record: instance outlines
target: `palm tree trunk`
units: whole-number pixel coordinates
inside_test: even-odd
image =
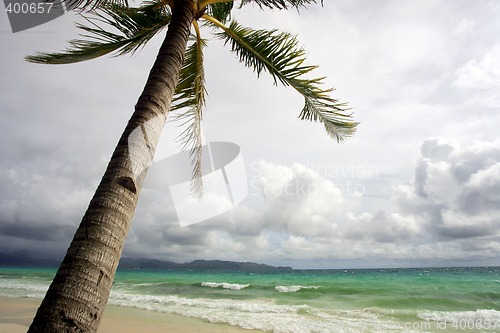
[[[137,202],[143,179],[150,164],[171,103],[182,65],[191,24],[194,17],[192,0],[174,0],[172,8],[172,19],[165,38],[134,112],[120,139],[105,173],[93,197],[62,263],[44,299],[41,304],[29,329],[28,333],[96,332],[109,296],[114,277]]]

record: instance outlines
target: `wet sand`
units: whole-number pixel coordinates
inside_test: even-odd
[[[258,332],[260,331],[249,330],[224,324],[216,324],[193,318],[188,318],[177,315],[161,313],[150,311],[108,305],[105,310],[101,324],[98,331],[100,333],[135,333],[139,332],[156,333],[189,333],[194,332],[207,333],[211,332],[232,333],[241,333]],[[0,333],[25,333],[31,323],[33,317],[41,301],[40,299],[18,298],[10,298],[0,297]]]

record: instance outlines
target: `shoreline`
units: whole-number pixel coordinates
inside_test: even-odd
[[[236,333],[264,332],[262,331],[245,329],[227,324],[210,323],[201,319],[185,317],[178,315],[112,305],[107,305],[99,328],[99,333],[113,333],[117,332],[126,333],[146,332],[151,333],[187,333],[196,332],[207,333],[211,332]],[[0,297],[0,333],[25,333],[30,325],[38,307],[41,302],[41,299],[30,298]]]

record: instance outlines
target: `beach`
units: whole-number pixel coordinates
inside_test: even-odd
[[[183,317],[179,315],[160,313],[138,309],[107,305],[98,333],[135,333],[139,332],[158,333],[177,333],[200,332],[206,333],[213,332],[233,333],[244,332],[260,332],[255,330],[248,330],[233,326],[222,324],[216,324],[207,322],[200,319]],[[26,332],[41,301],[41,299],[0,297],[0,333],[24,333]]]

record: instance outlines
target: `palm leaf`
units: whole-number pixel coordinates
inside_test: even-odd
[[[99,8],[104,8],[111,7],[116,5],[128,7],[128,0],[57,0],[65,4],[66,9],[69,10],[78,9],[82,10],[89,11],[95,10]],[[47,0],[45,1],[51,1]]]
[[[189,150],[193,171],[192,180],[190,185],[191,193],[201,197],[203,187],[202,180],[202,156],[203,146],[201,134],[201,129],[202,109],[205,105],[205,96],[206,94],[203,61],[203,48],[207,44],[197,33],[197,37],[194,43],[188,47],[174,97],[172,103],[172,111],[188,108],[183,112],[177,115],[175,119],[181,122],[180,126],[186,126],[179,136],[177,141],[180,143],[182,150]]]
[[[292,86],[305,98],[305,104],[299,116],[300,119],[321,122],[330,136],[338,141],[342,141],[346,138],[354,134],[357,124],[347,112],[346,103],[340,103],[328,95],[334,89],[324,89],[320,87],[324,77],[310,79],[303,77],[318,66],[309,66],[303,65],[307,53],[299,46],[296,37],[286,33],[279,33],[275,30],[255,30],[244,27],[233,21],[230,26],[226,27],[212,18],[205,15],[203,17],[224,30],[215,36],[230,44],[232,52],[236,53],[240,61],[248,67],[254,69],[258,76],[264,71],[270,73],[275,80],[275,84],[279,82],[286,86]]]
[[[288,9],[292,7],[297,8],[304,7],[309,4],[317,3],[317,0],[241,0],[240,4],[240,8],[246,5],[250,4],[254,4],[258,5],[261,9],[265,8],[274,9]],[[199,7],[202,8],[215,4],[234,3],[230,0],[203,0],[199,2]],[[218,19],[215,15],[208,13],[210,15]],[[323,4],[323,0],[321,0],[321,4]],[[225,23],[224,21],[220,20],[220,21]]]
[[[167,7],[155,8],[151,6],[146,6],[138,8],[129,8],[121,6],[112,6],[112,7],[101,9],[81,16],[87,21],[87,25],[77,23],[77,27],[84,32],[79,35],[83,38],[69,41],[70,46],[62,52],[56,53],[38,53],[26,57],[26,60],[36,63],[55,64],[66,64],[84,61],[96,58],[111,53],[117,56],[135,52],[142,47],[155,35],[170,22],[171,14]],[[113,28],[119,31],[117,34],[102,27],[104,25],[108,28]]]
[[[242,0],[240,7],[249,4],[257,4],[261,8],[265,7],[269,8],[286,9],[293,7],[297,8],[304,7],[309,4],[316,3],[318,2],[315,0]],[[321,4],[323,4],[323,0],[321,0]]]
[[[230,2],[223,2],[211,4],[207,6],[207,14],[213,17],[219,21],[225,24],[231,17],[231,10],[233,9],[233,5],[234,5],[233,1],[228,1]]]

